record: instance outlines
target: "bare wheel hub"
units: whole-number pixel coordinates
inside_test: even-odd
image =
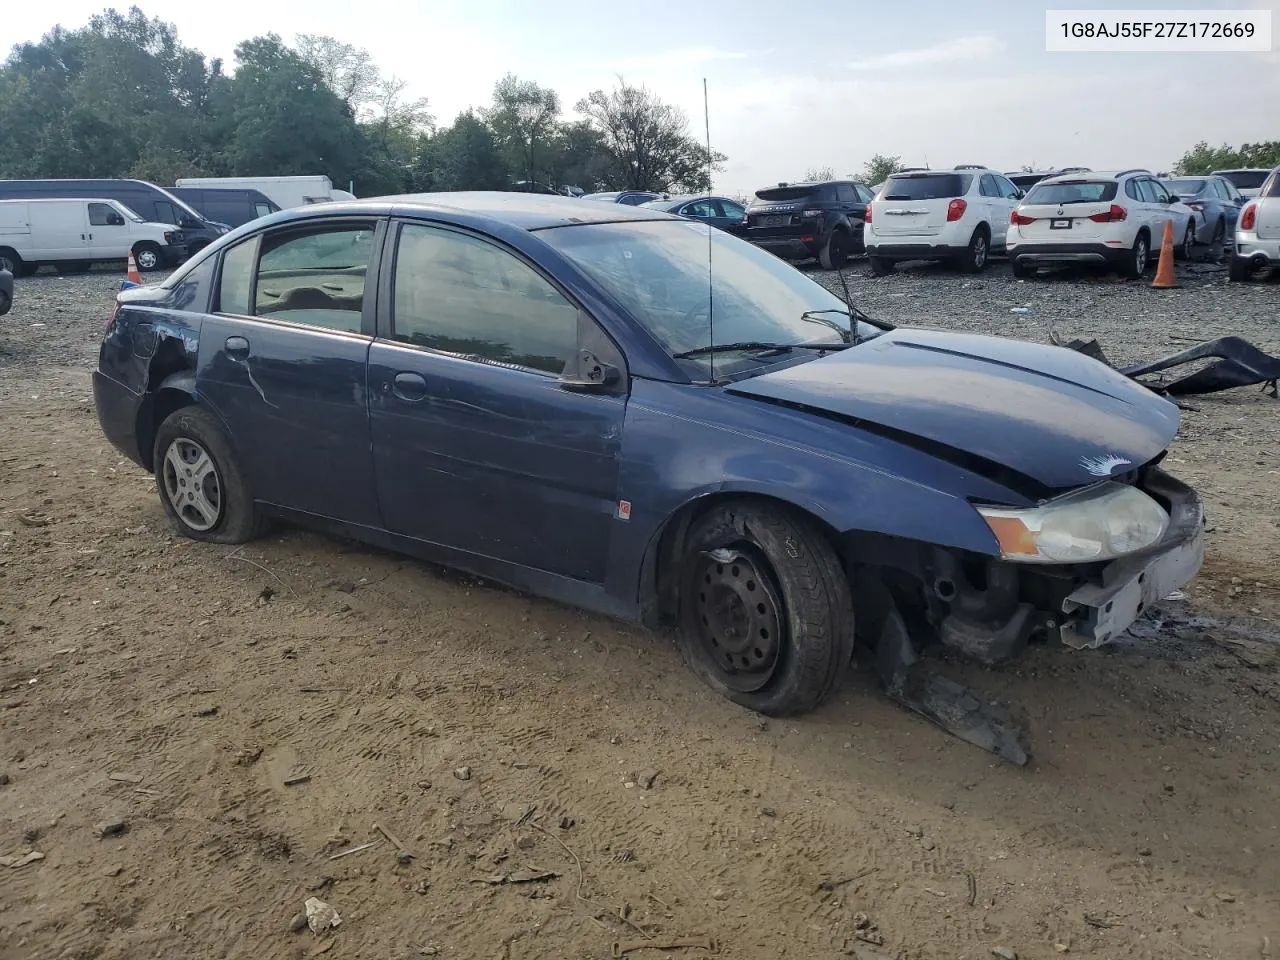
[[[698,634],[710,663],[721,680],[732,689],[742,692],[756,691],[768,682],[778,662],[782,639],[781,607],[763,561],[741,550],[720,549],[703,555],[694,584]]]

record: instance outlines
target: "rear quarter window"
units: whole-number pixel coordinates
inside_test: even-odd
[[[955,198],[965,195],[968,191],[973,179],[971,174],[937,174],[933,175],[902,177],[891,177],[881,192],[881,200],[927,200]]]
[[[1114,181],[1103,181],[1091,182],[1081,181],[1048,184],[1040,183],[1032,187],[1024,201],[1028,204],[1063,204],[1108,202],[1116,198],[1118,184]]]

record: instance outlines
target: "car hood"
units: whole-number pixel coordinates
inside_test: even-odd
[[[729,393],[834,416],[967,467],[1034,496],[1089,483],[1142,466],[1166,449],[1178,430],[1178,407],[1100,362],[1070,349],[1003,338],[898,328],[861,345],[730,385]]]

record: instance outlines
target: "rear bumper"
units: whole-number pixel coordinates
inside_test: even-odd
[[[866,252],[868,256],[884,260],[896,261],[948,259],[967,253],[967,245],[958,245],[947,243],[915,242],[882,242],[872,238],[866,242]]]
[[[1064,263],[1112,263],[1120,261],[1130,253],[1127,249],[1109,247],[1102,243],[1091,242],[1083,243],[1030,243],[1022,242],[1008,248],[1007,255],[1010,261],[1020,264]]]
[[[781,258],[791,260],[799,260],[816,258],[821,248],[820,238],[815,236],[813,240],[806,242],[797,237],[790,238],[780,237],[754,237],[749,230],[742,235],[751,243]]]
[[[125,386],[105,375],[99,370],[94,370],[92,374],[94,401],[99,423],[103,433],[111,444],[132,461],[145,469],[138,443],[137,433],[138,413],[144,397],[135,394]]]
[[[1280,264],[1280,239],[1259,239],[1256,232],[1237,231],[1235,239],[1235,258],[1243,260],[1253,260],[1264,255],[1271,265]]]

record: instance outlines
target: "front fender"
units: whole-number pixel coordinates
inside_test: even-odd
[[[877,533],[995,556],[999,551],[994,535],[969,502],[974,498],[1006,503],[1017,496],[995,483],[897,442],[804,413],[727,395],[718,388],[636,381],[624,424],[619,496],[626,508],[619,511],[611,544],[608,589],[621,600],[633,603],[641,596],[645,559],[652,556],[664,529],[684,507],[710,497],[731,494],[767,496],[803,510],[838,532]]]

